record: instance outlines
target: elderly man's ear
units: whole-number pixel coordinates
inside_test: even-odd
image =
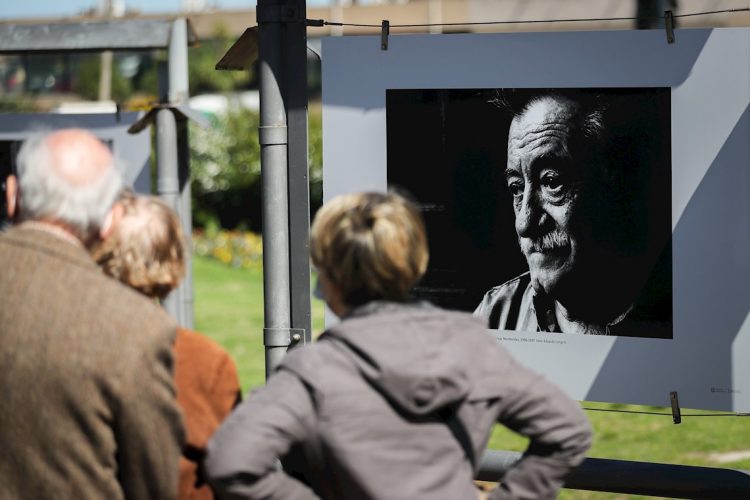
[[[15,175],[9,175],[6,180],[6,209],[8,217],[12,221],[14,217],[16,212],[18,193],[17,179]]]
[[[115,202],[112,208],[105,218],[99,233],[101,240],[105,240],[110,237],[122,218],[124,212],[124,208],[120,202]]]

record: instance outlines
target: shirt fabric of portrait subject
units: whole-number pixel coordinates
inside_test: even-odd
[[[531,285],[530,274],[527,272],[487,292],[474,312],[475,316],[486,319],[488,328],[495,330],[512,330],[526,332],[543,332],[558,333],[562,332],[554,313],[554,305],[550,298],[536,293]],[[625,314],[606,326],[606,335],[657,338],[671,338],[671,325],[663,319],[663,315],[655,312],[654,304],[639,300]]]

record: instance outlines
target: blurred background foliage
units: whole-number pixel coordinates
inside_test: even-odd
[[[213,29],[213,34],[211,38],[201,41],[200,45],[189,50],[188,70],[190,90],[191,95],[209,92],[227,92],[237,89],[246,87],[252,83],[254,71],[216,71],[215,66],[235,41],[236,37],[231,36],[227,27],[222,24],[216,24]]]
[[[101,68],[101,57],[91,57],[84,60],[78,65],[76,77],[72,85],[72,90],[81,97],[86,100],[94,101],[98,99],[99,91],[99,83]],[[111,98],[116,102],[122,102],[128,99],[133,95],[136,82],[124,76],[121,71],[112,71],[111,88]]]
[[[212,117],[210,128],[204,129],[190,126],[190,161],[192,177],[193,217],[195,227],[211,231],[215,228],[252,230],[258,233],[261,229],[261,207],[260,148],[258,140],[259,115],[257,111],[246,109],[233,105],[230,98],[228,112]],[[322,202],[322,121],[319,108],[311,110],[308,122],[309,126],[309,156],[310,203],[313,214]]]
[[[189,136],[194,226],[206,235],[215,235],[219,229],[261,231],[261,193],[257,70],[253,68],[247,71],[216,71],[215,65],[236,40],[226,25],[218,21],[211,29],[213,33],[188,51],[188,67],[191,101],[190,105],[206,114],[211,124],[205,130],[191,124]],[[59,56],[49,55],[28,55],[0,56],[0,112],[54,112],[70,101],[95,105],[100,96],[102,57],[100,53],[76,53]],[[110,103],[115,102],[122,110],[146,110],[159,101],[159,64],[166,61],[166,52],[156,51],[116,52],[112,55]],[[309,120],[309,172],[311,213],[315,212],[322,202],[322,149],[321,108],[319,100],[319,81],[314,78],[317,70],[309,68],[311,106]],[[152,170],[157,167],[152,153]],[[311,65],[320,65],[314,59]]]
[[[253,110],[237,109],[230,104],[228,113],[213,117],[210,128],[202,129],[194,126],[190,126],[190,162],[192,178],[193,216],[195,227],[209,227],[214,226],[234,229],[239,227],[256,230],[260,230],[260,147],[258,141],[257,128],[259,124],[259,114]]]

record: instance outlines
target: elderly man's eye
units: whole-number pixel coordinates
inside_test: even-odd
[[[549,172],[541,176],[540,182],[544,190],[549,194],[554,196],[560,194],[564,190],[564,186],[562,178],[557,174]]]
[[[517,179],[508,179],[508,186],[509,190],[513,197],[518,197],[522,196],[524,189],[524,183]]]

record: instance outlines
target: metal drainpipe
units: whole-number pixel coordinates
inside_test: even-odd
[[[180,287],[181,291],[180,299],[181,303],[181,325],[192,330],[194,323],[193,277],[192,268],[192,246],[190,245],[192,232],[192,214],[191,183],[189,167],[188,120],[183,118],[177,120],[178,175],[178,180],[180,188],[179,211],[182,228],[188,243],[188,247],[184,257],[185,265],[185,275]]]
[[[287,132],[286,111],[283,97],[281,76],[282,58],[281,50],[282,28],[280,22],[262,22],[259,18],[259,47],[260,115],[259,139],[261,151],[262,212],[264,295],[264,337],[266,372],[267,379],[284,356],[290,341],[291,313],[289,259],[289,237],[287,155]],[[259,14],[278,7],[278,5],[264,0],[259,0],[257,9]]]
[[[157,192],[161,199],[171,207],[177,209],[179,202],[177,131],[175,117],[172,111],[168,109],[160,109],[156,116],[156,146],[157,168]],[[181,323],[181,300],[177,289],[163,300],[162,305],[171,316]]]
[[[168,78],[167,101],[170,105],[175,106],[187,104],[189,96],[187,19],[179,18],[172,21],[168,51]],[[177,199],[171,205],[176,211],[180,219],[182,228],[186,238],[190,240],[192,233],[192,222],[191,191],[189,171],[188,126],[185,118],[179,118],[174,136],[176,152],[178,191]],[[180,325],[187,328],[193,328],[193,297],[191,253],[187,252],[185,256],[185,263],[186,273],[181,285],[173,293],[178,304],[176,317]]]

